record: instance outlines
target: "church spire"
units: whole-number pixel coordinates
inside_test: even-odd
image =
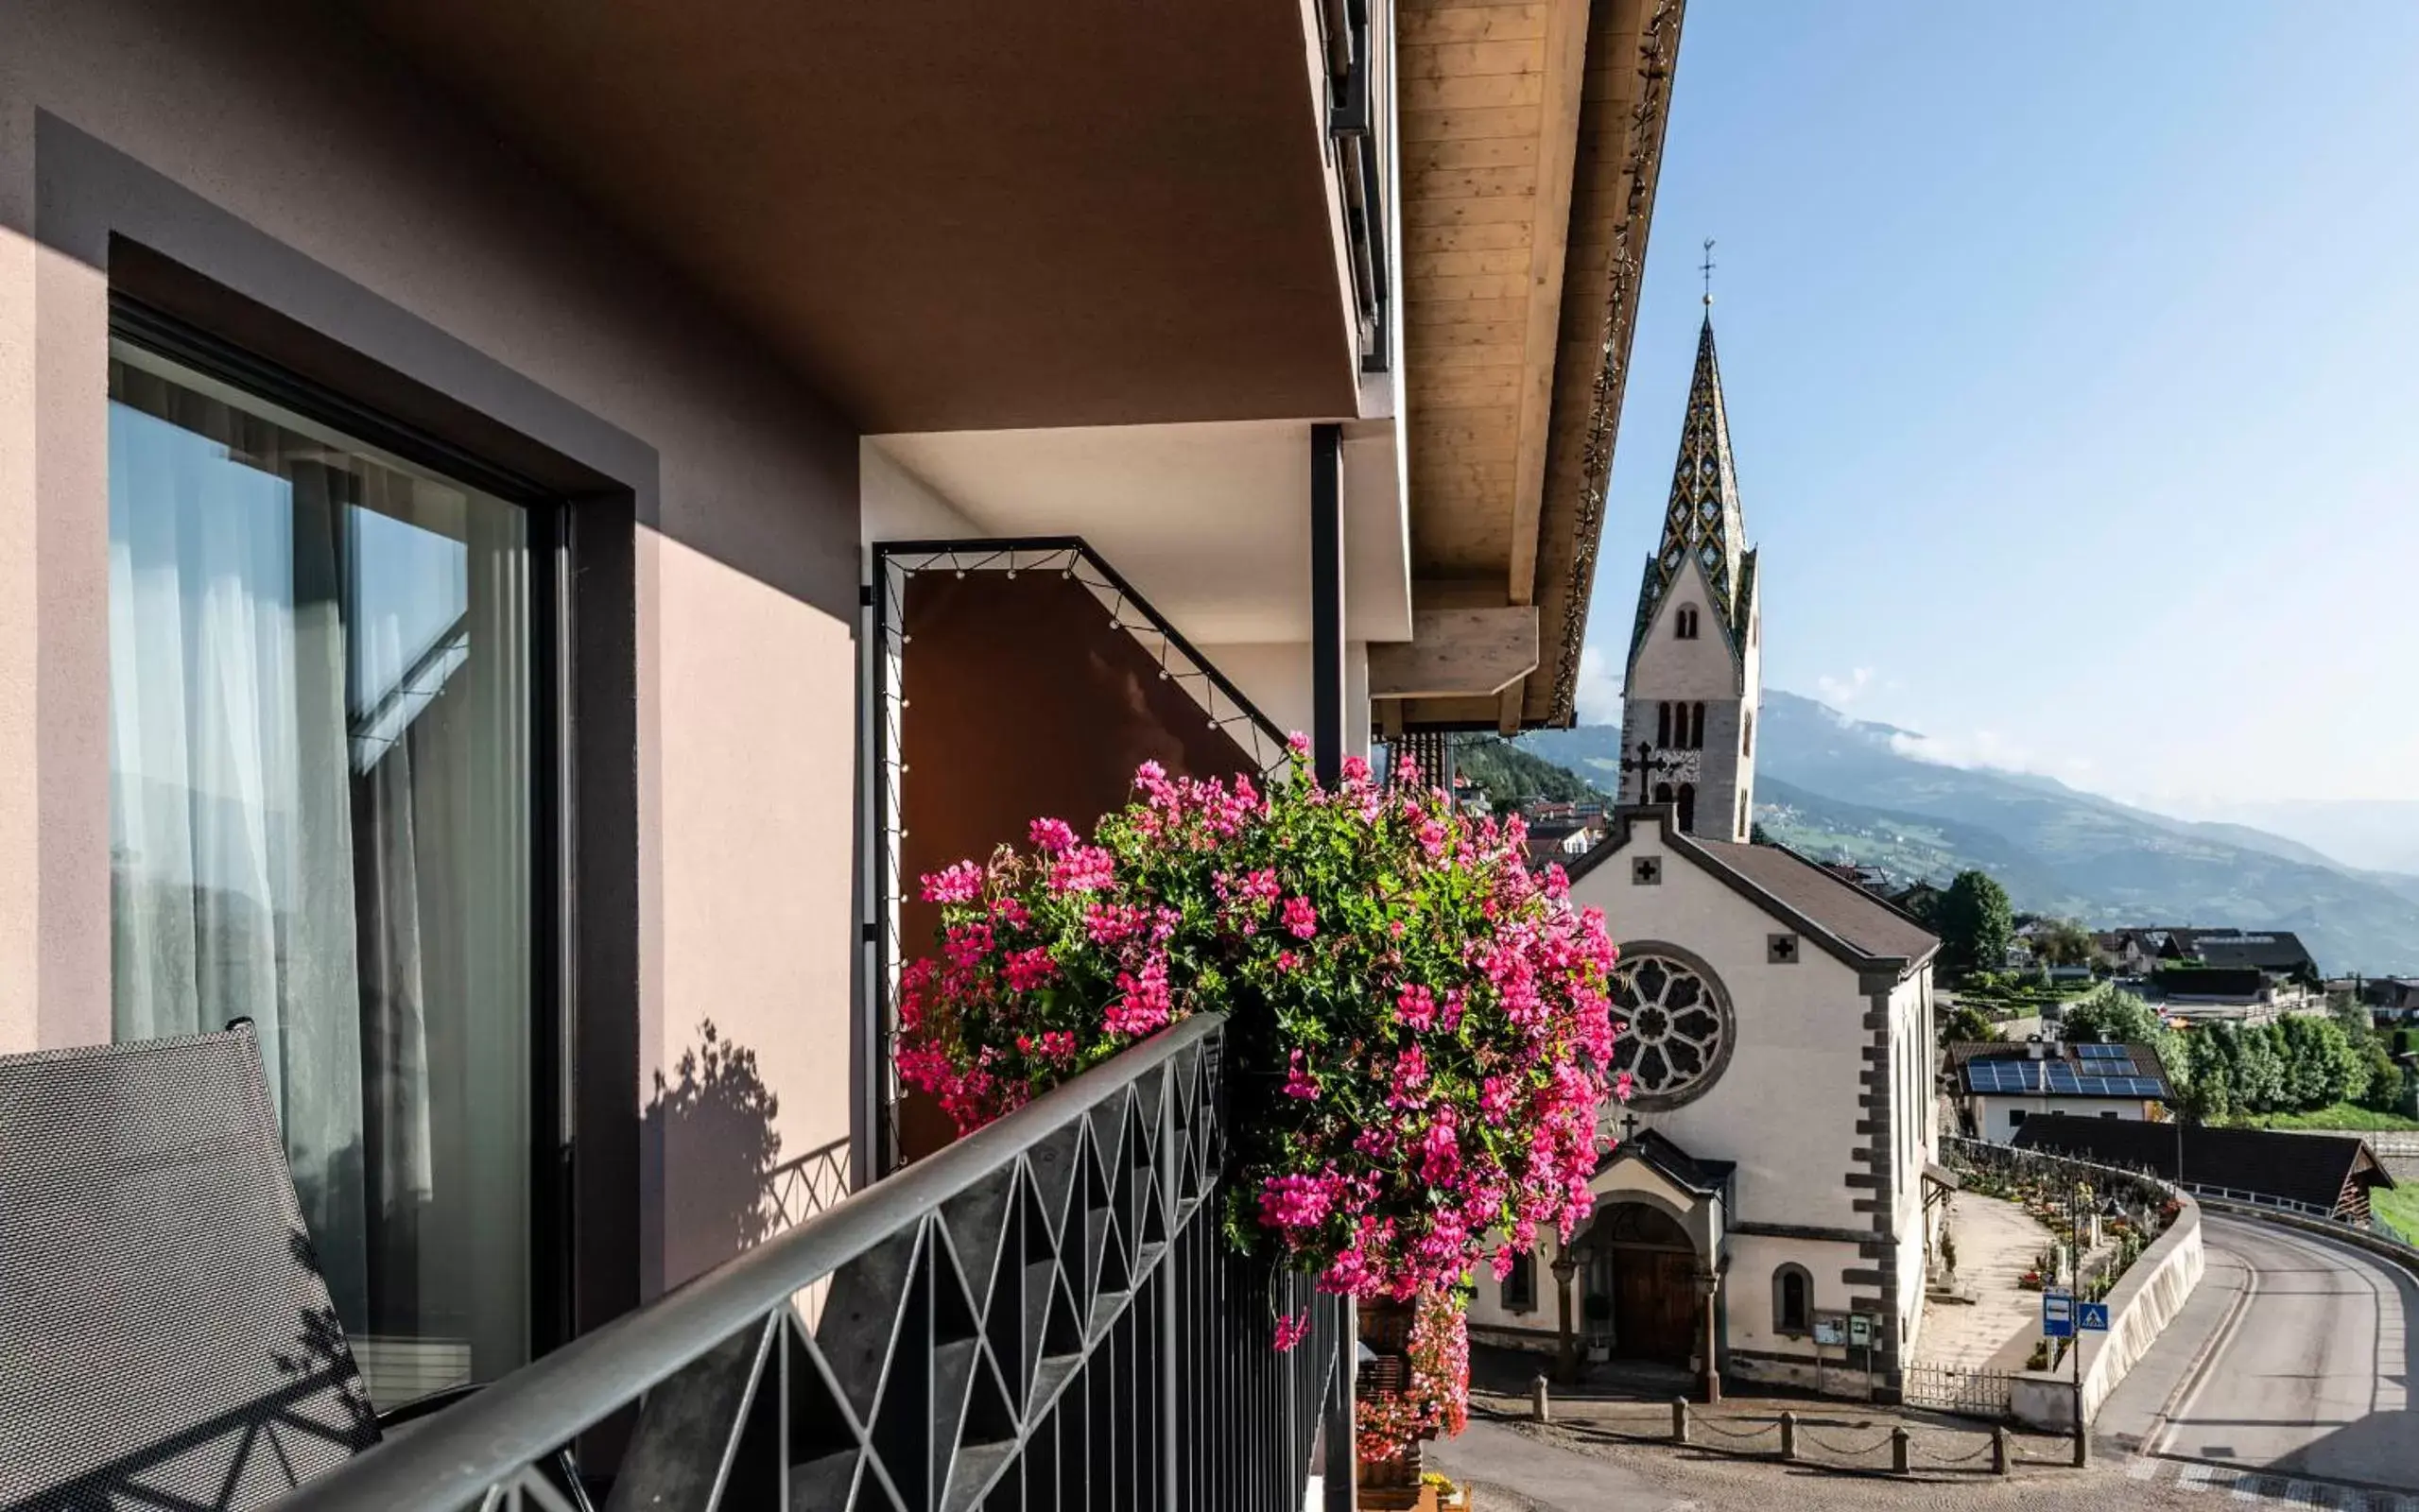
[[[1728,635],[1735,657],[1742,652],[1752,592],[1754,553],[1747,548],[1712,325],[1709,291],[1661,542],[1648,568],[1639,604],[1633,660],[1663,598],[1692,560],[1704,575],[1718,619]]]

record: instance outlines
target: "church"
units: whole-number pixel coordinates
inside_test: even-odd
[[[1569,866],[1574,901],[1600,907],[1621,953],[1617,970],[1618,1066],[1632,1076],[1633,1096],[1605,1109],[1606,1154],[1593,1180],[1595,1215],[1565,1249],[1548,1237],[1502,1281],[1481,1271],[1470,1317],[1474,1338],[1560,1352],[1565,1372],[1598,1361],[1657,1362],[1697,1374],[1710,1396],[1724,1378],[1894,1399],[1921,1326],[1933,1223],[1949,1181],[1934,1160],[1932,937],[1913,919],[1790,851],[1751,842],[1760,660],[1757,561],[1746,540],[1709,311],[1702,328],[1661,544],[1646,564],[1626,670],[1622,789],[1606,838]]]

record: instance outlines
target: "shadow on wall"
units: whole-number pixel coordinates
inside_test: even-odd
[[[683,1053],[674,1080],[656,1073],[654,1094],[645,1111],[641,1134],[643,1160],[662,1173],[664,1285],[669,1289],[731,1259],[765,1239],[777,1227],[768,1187],[781,1152],[778,1097],[761,1081],[754,1052],[723,1038],[710,1019],[700,1024],[699,1045]]]

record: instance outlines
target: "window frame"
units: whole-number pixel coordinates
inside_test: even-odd
[[[520,508],[527,519],[530,597],[529,708],[530,1000],[527,1005],[530,1057],[527,1234],[528,1357],[532,1360],[567,1343],[579,1332],[578,1228],[574,1220],[576,1091],[573,1064],[579,1040],[574,1003],[576,927],[574,662],[572,499],[118,288],[111,288],[107,336],[144,351]]]
[[[1537,1311],[1537,1296],[1535,1280],[1535,1256],[1533,1251],[1516,1251],[1513,1257],[1512,1267],[1500,1281],[1499,1303],[1507,1314],[1523,1314]],[[1519,1284],[1515,1292],[1515,1279]]]
[[[1771,1280],[1772,1326],[1775,1336],[1803,1337],[1810,1335],[1812,1319],[1816,1310],[1813,1277],[1807,1267],[1796,1262],[1784,1262],[1773,1269]],[[1803,1309],[1793,1327],[1787,1311],[1788,1280],[1797,1279],[1803,1286]]]

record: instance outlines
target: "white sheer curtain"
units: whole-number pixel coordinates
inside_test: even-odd
[[[144,353],[128,352],[112,368],[111,485],[114,1031],[120,1040],[205,1032],[241,1016],[255,1022],[304,1214],[340,1314],[381,1404],[514,1366],[527,1357],[531,988],[529,571],[524,511],[417,470]]]
[[[240,1017],[252,1019],[320,1261],[340,1303],[365,1296],[367,1229],[362,1175],[363,1095],[343,630],[337,601],[334,508],[328,495],[236,461],[206,437],[117,404],[111,427],[112,848],[115,1034],[121,1040],[211,1032]]]

